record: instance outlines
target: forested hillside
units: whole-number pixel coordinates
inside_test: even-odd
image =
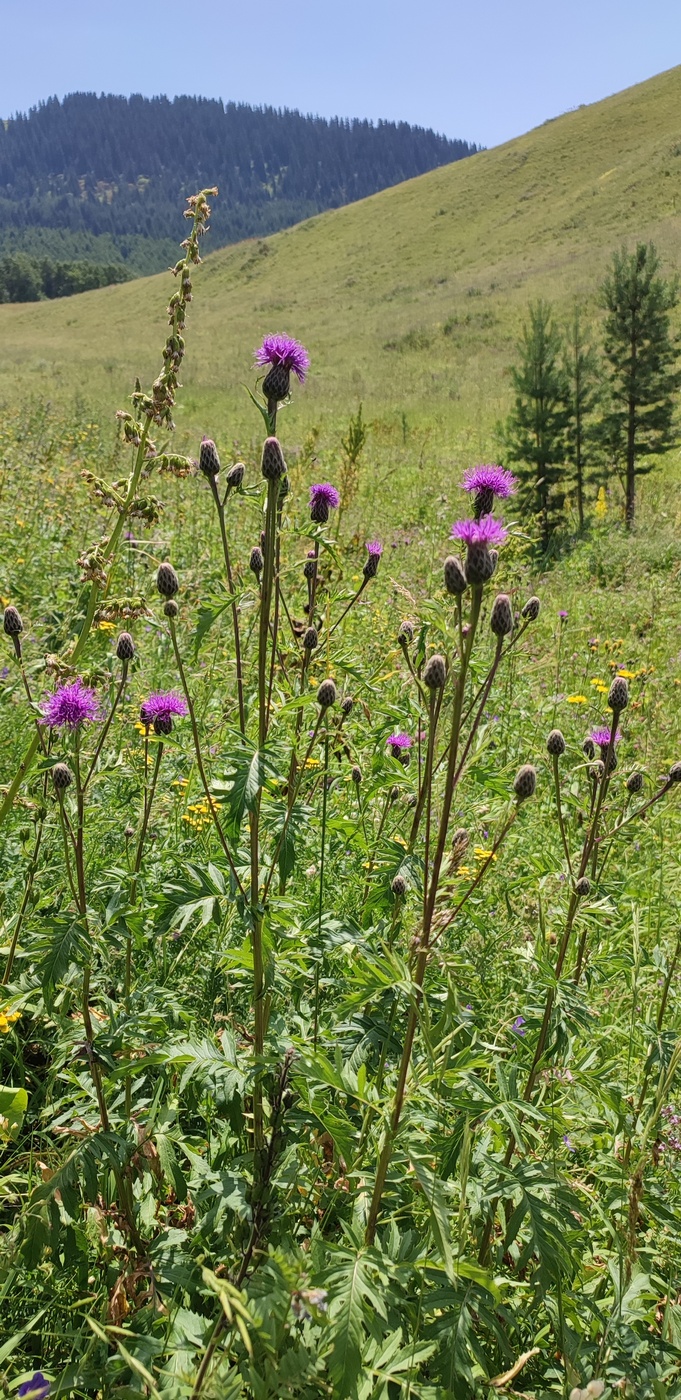
[[[184,195],[203,185],[218,184],[220,192],[213,219],[211,247],[270,233],[326,209],[339,206],[475,152],[476,146],[403,123],[322,118],[195,97],[145,98],[76,93],[41,105],[0,125],[0,249],[8,246],[11,230],[20,229],[24,252],[56,258],[86,257],[96,262],[125,261],[133,271],[147,272],[162,268],[173,254]]]

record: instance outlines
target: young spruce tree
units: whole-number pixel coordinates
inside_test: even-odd
[[[529,307],[529,320],[525,323],[519,347],[520,361],[511,371],[516,401],[505,425],[506,458],[516,464],[524,504],[540,519],[542,547],[546,549],[564,498],[563,484],[568,420],[567,385],[562,360],[562,338],[553,318],[552,306],[541,299]]]
[[[610,270],[601,287],[601,301],[607,313],[604,330],[604,352],[607,363],[608,401],[599,429],[599,439],[614,466],[623,469],[626,496],[625,515],[627,528],[634,523],[636,477],[651,470],[653,464],[643,466],[640,459],[669,450],[676,440],[674,429],[674,396],[681,383],[681,373],[678,367],[678,338],[671,333],[670,312],[678,300],[678,284],[659,275],[659,260],[654,244],[638,244],[633,254],[624,248],[613,256]]]
[[[566,327],[565,342],[564,369],[567,388],[568,417],[566,439],[566,456],[572,468],[572,475],[575,488],[580,531],[584,528],[584,495],[585,479],[592,436],[589,421],[597,402],[599,389],[598,380],[599,360],[585,327],[583,313],[579,305],[575,304],[572,318]]]

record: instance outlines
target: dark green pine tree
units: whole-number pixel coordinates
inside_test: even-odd
[[[569,419],[566,378],[562,360],[563,346],[561,334],[554,321],[551,304],[541,300],[530,306],[519,347],[519,363],[510,370],[516,399],[507,420],[504,434],[508,461],[516,462],[521,491],[521,503],[540,519],[542,547],[547,547],[565,496],[564,488],[567,426]]]
[[[599,440],[613,467],[623,473],[625,490],[625,518],[628,529],[634,523],[636,477],[651,470],[654,464],[643,465],[641,459],[664,452],[675,444],[674,417],[674,397],[681,383],[681,372],[678,366],[679,344],[670,327],[670,312],[678,300],[678,284],[659,275],[659,260],[654,244],[638,244],[633,254],[624,249],[613,255],[611,267],[601,287],[601,302],[605,309],[604,352],[607,364],[607,403],[599,428]]]
[[[593,445],[593,438],[591,418],[598,401],[599,391],[599,358],[585,327],[583,311],[576,303],[572,317],[566,328],[565,336],[564,369],[567,391],[568,416],[566,438],[566,455],[572,469],[572,477],[576,495],[580,531],[584,529],[584,503],[586,474]]]

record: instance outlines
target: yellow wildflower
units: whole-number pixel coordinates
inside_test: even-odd
[[[617,675],[628,680],[635,679],[638,673],[629,670],[618,668]]]
[[[21,1013],[17,1011],[15,1012],[10,1012],[6,1009],[0,1011],[0,1034],[8,1034],[11,1024],[20,1018]]]
[[[480,861],[484,861],[491,858],[495,860],[498,858],[493,851],[485,849],[479,846],[475,846],[474,851],[475,858]]]
[[[567,703],[574,704],[582,704],[587,703],[587,697],[582,695],[568,695],[567,698]]]

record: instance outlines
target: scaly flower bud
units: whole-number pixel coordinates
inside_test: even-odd
[[[72,783],[72,774],[70,769],[66,763],[62,762],[58,762],[53,766],[51,775],[53,783],[57,791],[63,791]]]
[[[396,899],[405,897],[407,887],[406,880],[401,874],[397,874],[392,880],[391,887],[392,892]]]
[[[552,756],[560,757],[565,753],[566,747],[564,736],[560,730],[554,729],[549,734],[547,738],[546,745],[548,753]]]
[[[261,468],[263,477],[269,481],[277,481],[283,476],[286,470],[286,466],[281,447],[277,437],[271,436],[266,439],[263,446]]]
[[[317,701],[323,711],[335,704],[337,697],[337,692],[335,684],[333,680],[329,678],[322,682],[318,688],[317,697]]]
[[[164,562],[159,566],[156,578],[157,588],[160,594],[166,598],[173,598],[177,593],[179,589],[179,581],[176,572],[170,563]]]
[[[423,680],[427,688],[433,691],[442,689],[445,685],[447,672],[445,659],[442,655],[434,654],[429,659],[424,667],[423,676]]]
[[[533,596],[523,606],[521,616],[531,621],[535,621],[539,615],[541,605],[539,597]]]
[[[243,482],[245,473],[245,468],[244,464],[239,462],[233,465],[226,474],[226,483],[229,490],[240,488]]]
[[[609,692],[607,702],[609,708],[619,713],[627,706],[629,697],[628,690],[628,684],[626,678],[622,676],[616,676],[613,680]]]
[[[464,593],[468,585],[464,568],[459,558],[451,555],[444,560],[444,585],[446,590],[450,595],[459,596]]]
[[[518,769],[514,782],[514,790],[519,802],[520,803],[532,797],[536,790],[536,770],[533,765],[527,764]]]
[[[589,879],[585,876],[579,879],[578,879],[575,885],[575,892],[578,898],[583,898],[589,895],[591,890],[591,884]]]
[[[119,660],[126,662],[134,658],[135,650],[134,643],[131,634],[127,632],[122,632],[118,638],[116,650],[116,654]]]
[[[626,779],[626,787],[630,794],[637,794],[642,790],[644,781],[642,772],[635,771]]]
[[[259,546],[254,546],[251,552],[249,562],[249,569],[259,578],[264,566],[264,559],[262,551]]]
[[[303,646],[306,651],[310,652],[318,646],[318,634],[316,628],[311,626],[306,629],[303,638]]]
[[[491,630],[499,639],[513,632],[513,614],[510,597],[502,592],[495,599],[492,609],[490,621]]]
[[[220,461],[218,452],[215,444],[213,440],[204,437],[200,446],[199,466],[202,473],[208,478],[216,476],[220,470]]]

